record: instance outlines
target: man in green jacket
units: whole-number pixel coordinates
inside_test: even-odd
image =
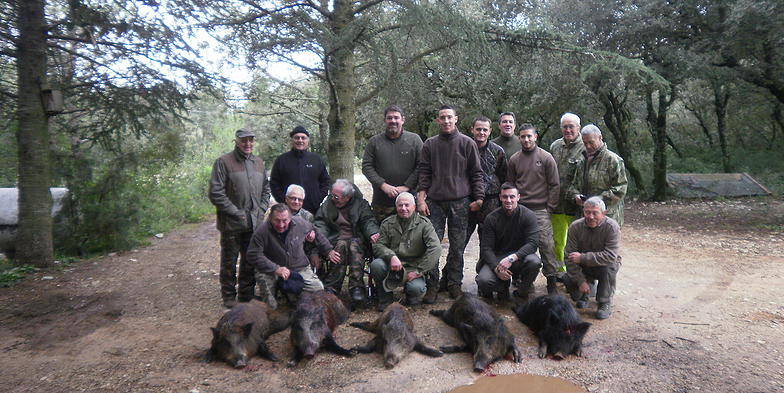
[[[253,232],[263,220],[266,211],[269,205],[270,189],[263,159],[252,154],[255,144],[255,133],[246,129],[241,129],[235,132],[235,149],[231,152],[224,154],[215,161],[209,185],[209,199],[217,208],[217,228],[221,233],[220,284],[224,307],[231,308],[236,302],[239,291],[238,301],[250,301],[254,294],[255,283],[253,266],[247,262],[247,249]],[[239,277],[237,277],[237,258],[239,254],[240,260]]]
[[[569,225],[575,220],[577,213],[577,206],[568,193],[569,186],[572,182],[577,164],[582,158],[585,148],[580,133],[580,118],[576,114],[567,112],[562,115],[560,121],[561,132],[563,137],[554,141],[550,147],[550,152],[556,161],[560,180],[560,194],[558,204],[551,216],[554,241],[554,254],[558,261],[564,261],[564,248]]]
[[[331,193],[322,203],[315,216],[314,225],[329,241],[340,256],[340,262],[330,265],[323,280],[325,287],[339,294],[348,268],[349,272],[349,282],[348,286],[352,301],[357,304],[367,301],[364,279],[364,257],[371,244],[376,242],[379,237],[379,228],[368,203],[357,188],[346,179],[337,179],[332,187]]]
[[[405,284],[406,301],[408,305],[420,304],[427,290],[424,274],[436,268],[441,254],[440,242],[430,221],[416,212],[415,198],[411,193],[403,192],[397,196],[395,203],[397,214],[382,221],[379,240],[373,244],[373,252],[376,257],[370,265],[370,273],[376,283],[376,287],[378,295],[378,311],[383,311],[392,301],[392,292],[386,291],[382,283],[390,270],[395,271],[405,270],[404,280]]]
[[[623,223],[624,198],[627,190],[627,180],[624,163],[622,158],[608,149],[603,140],[600,129],[592,124],[588,124],[581,131],[582,138],[585,148],[582,161],[578,163],[574,178],[569,190],[572,200],[582,208],[584,199],[594,196],[600,196],[607,207],[607,216],[614,219],[621,227]]]

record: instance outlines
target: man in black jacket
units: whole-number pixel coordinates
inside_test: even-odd
[[[510,283],[514,281],[516,288],[515,295],[525,302],[533,289],[533,283],[542,265],[540,258],[536,255],[539,239],[539,229],[535,213],[519,203],[519,192],[513,183],[504,183],[501,187],[500,198],[502,207],[489,214],[485,219],[482,236],[480,240],[480,259],[477,264],[477,274],[476,279],[479,295],[492,300],[493,293],[497,291],[499,303],[508,300]]]
[[[290,133],[292,148],[289,152],[280,155],[274,162],[270,176],[270,185],[272,194],[277,202],[285,202],[285,192],[290,184],[297,184],[303,187],[305,191],[305,199],[302,207],[315,214],[322,200],[328,193],[331,181],[324,162],[319,155],[308,151],[309,143],[309,133],[303,126],[297,126]]]

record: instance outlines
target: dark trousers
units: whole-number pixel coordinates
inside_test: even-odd
[[[512,280],[520,292],[525,293],[531,288],[537,276],[542,265],[541,259],[535,254],[531,254],[520,260],[515,261],[510,267],[512,274],[511,280],[505,281],[498,278],[492,268],[488,264],[483,265],[475,279],[480,294],[490,295],[494,292],[501,292],[508,289]],[[509,255],[506,254],[502,255],[496,255],[499,259]]]
[[[608,266],[586,267],[581,267],[582,273],[587,281],[598,280],[598,284],[596,290],[596,303],[611,303],[616,285],[616,278],[619,267],[618,263]],[[583,295],[579,293],[579,286],[582,282],[578,282],[568,274],[565,283],[573,299],[577,299]]]
[[[500,206],[500,202],[497,195],[486,196],[486,197],[482,206],[479,211],[474,212],[470,211],[468,213],[468,217],[464,251],[475,229],[477,230],[480,241],[481,241],[483,224],[485,217]]]
[[[463,252],[465,246],[468,221],[468,212],[469,198],[465,197],[460,199],[447,201],[435,201],[428,198],[427,203],[430,213],[429,218],[435,230],[439,240],[443,240],[445,230],[448,225],[449,248],[445,266],[442,271],[442,287],[461,286],[463,278],[463,269],[464,265]],[[427,275],[427,285],[439,285],[439,273],[437,268]]]
[[[238,301],[248,301],[253,298],[255,285],[254,270],[253,266],[248,263],[247,258],[247,249],[253,232],[221,232],[220,241],[221,249],[220,270],[219,277],[221,288],[221,295],[224,300],[233,300],[238,295]],[[239,255],[239,275],[237,275],[237,259]],[[238,286],[237,290],[234,286]]]

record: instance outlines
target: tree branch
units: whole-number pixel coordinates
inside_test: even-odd
[[[366,3],[356,8],[353,12],[354,16],[360,14],[367,9],[368,9],[383,2],[385,0],[371,0]]]

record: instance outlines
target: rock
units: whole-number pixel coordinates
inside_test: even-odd
[[[159,234],[155,234],[154,236],[159,239],[161,239],[165,236],[164,235],[163,233],[157,233]]]
[[[52,276],[44,276],[40,279],[43,280],[52,280],[55,278]]]

